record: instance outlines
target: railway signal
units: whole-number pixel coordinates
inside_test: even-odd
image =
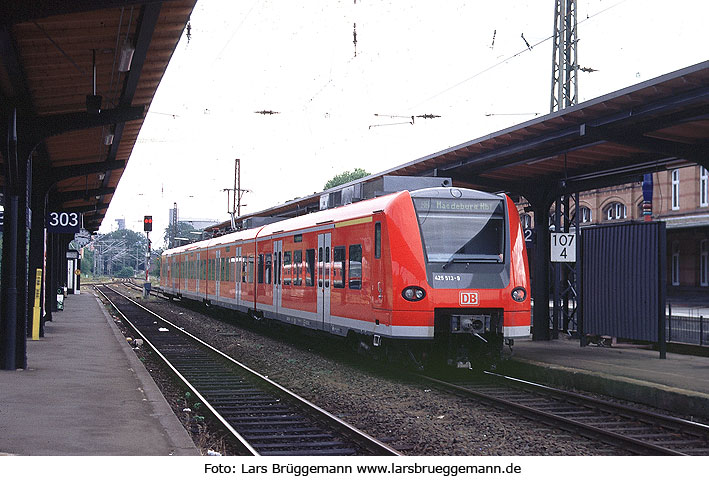
[[[152,216],[148,215],[146,215],[143,220],[144,226],[144,232],[148,232],[152,231],[152,227],[153,221]]]

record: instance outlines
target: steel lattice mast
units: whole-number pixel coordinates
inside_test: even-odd
[[[578,102],[578,93],[577,28],[577,7],[576,0],[555,0],[553,48],[550,113],[573,105]]]

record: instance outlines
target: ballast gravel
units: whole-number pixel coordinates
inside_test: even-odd
[[[563,431],[478,403],[406,381],[389,372],[387,363],[365,360],[346,350],[338,342],[300,335],[294,341],[283,327],[276,332],[261,333],[258,329],[271,326],[266,322],[254,322],[244,319],[237,320],[225,314],[219,318],[201,313],[181,305],[154,298],[140,302],[155,312],[239,361],[374,437],[407,455],[471,456],[476,455],[501,456],[536,455],[627,455],[627,453],[598,442],[574,437]],[[183,411],[184,399],[174,394],[165,395],[176,411]],[[240,321],[250,321],[248,325],[236,324]],[[162,388],[164,377],[156,381]]]

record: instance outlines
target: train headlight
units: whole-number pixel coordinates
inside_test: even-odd
[[[511,294],[513,299],[517,302],[523,302],[526,298],[527,294],[526,290],[522,287],[518,287],[513,290]]]
[[[410,286],[405,288],[402,292],[402,297],[408,301],[412,301],[413,302],[422,300],[426,295],[425,290],[419,287],[415,286]]]

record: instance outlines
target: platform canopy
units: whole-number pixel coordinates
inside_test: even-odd
[[[128,161],[149,106],[197,0],[162,1],[114,0],[49,1],[7,0],[0,5],[0,124],[3,141],[0,156],[2,183],[5,192],[22,177],[23,164],[30,154],[32,159],[32,198],[48,197],[48,211],[69,211],[83,214],[85,229],[98,230]],[[18,143],[6,141],[6,134],[11,140],[16,134]]]

